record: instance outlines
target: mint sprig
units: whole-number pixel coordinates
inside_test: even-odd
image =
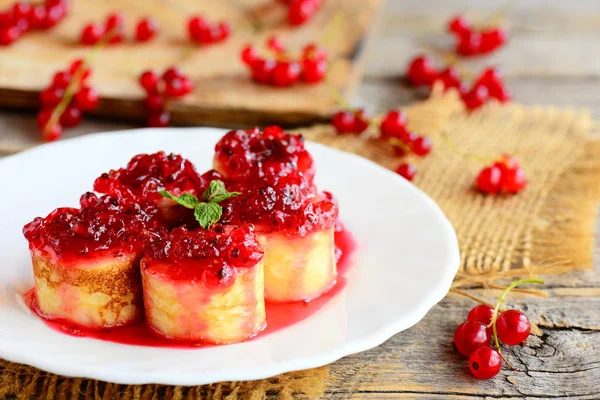
[[[195,196],[189,193],[184,193],[179,196],[173,195],[165,190],[158,191],[162,196],[172,200],[184,207],[194,210],[194,215],[199,224],[205,229],[209,229],[213,224],[219,221],[222,215],[222,206],[218,204],[226,199],[240,195],[240,192],[230,192],[225,188],[225,184],[219,180],[212,180],[202,196],[203,201],[201,201]]]

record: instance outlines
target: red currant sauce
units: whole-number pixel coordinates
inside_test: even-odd
[[[336,282],[331,289],[318,298],[308,302],[272,303],[266,302],[267,328],[256,336],[261,337],[288,327],[308,318],[317,312],[332,299],[338,295],[346,285],[345,273],[351,265],[352,255],[356,247],[356,243],[351,233],[342,228],[340,223],[340,229],[336,229],[335,236],[336,248],[342,250],[338,262],[338,276]],[[47,320],[42,316],[37,307],[34,288],[23,295],[24,302],[33,312],[40,316],[46,325],[54,330],[71,336],[91,338],[116,343],[151,347],[174,348],[201,348],[214,347],[214,345],[201,344],[182,342],[164,338],[156,334],[146,325],[145,321],[141,321],[133,325],[103,330],[91,330],[75,326],[67,322],[58,320]]]

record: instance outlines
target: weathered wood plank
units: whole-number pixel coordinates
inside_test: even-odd
[[[600,314],[599,288],[588,288],[594,291],[595,297],[573,296],[574,292],[567,296],[559,289],[550,290],[551,297],[547,299],[527,298],[525,303],[519,295],[512,296],[508,303],[526,311],[535,322],[538,315],[544,334],[541,338],[532,337],[524,347],[517,346],[505,352],[507,357],[521,372],[504,369],[498,377],[489,381],[478,381],[466,374],[466,361],[457,354],[452,347],[452,336],[455,328],[465,317],[473,302],[452,294],[430,312],[424,320],[414,327],[392,338],[376,349],[340,360],[331,367],[335,379],[328,392],[336,398],[350,398],[352,393],[358,398],[365,392],[371,393],[370,398],[379,398],[374,394],[383,393],[393,398],[394,394],[405,395],[420,395],[425,398],[430,395],[478,398],[482,395],[506,398],[524,396],[535,398],[559,397],[574,398],[600,398],[600,333]]]

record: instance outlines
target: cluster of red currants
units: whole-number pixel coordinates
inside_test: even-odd
[[[304,24],[314,15],[321,5],[323,0],[279,0],[287,6],[288,10],[287,17],[288,23],[295,26]]]
[[[169,125],[171,120],[170,113],[167,108],[167,104],[170,99],[183,97],[192,92],[193,88],[193,84],[189,77],[185,75],[176,67],[166,69],[162,75],[160,75],[154,71],[148,70],[142,73],[139,78],[139,82],[146,93],[145,104],[148,111],[147,126],[152,127],[165,127]]]
[[[46,30],[50,29],[59,23],[67,14],[69,10],[69,5],[68,0],[46,0],[41,4],[32,4],[27,1],[19,1],[15,3],[9,8],[0,12],[0,45],[4,46],[9,45],[17,40],[23,35],[31,30]]]
[[[492,164],[482,169],[476,179],[476,185],[477,189],[486,194],[497,194],[502,192],[506,193],[515,194],[523,190],[527,184],[527,180],[524,171],[520,166],[517,160],[510,155],[504,154],[500,159]]]
[[[421,55],[411,60],[406,73],[408,81],[415,86],[431,86],[436,82],[441,82],[443,86],[444,90],[454,88],[458,90],[465,105],[468,110],[473,110],[480,107],[489,99],[495,99],[502,103],[510,101],[511,97],[505,86],[500,72],[495,68],[491,67],[484,70],[475,80],[470,89],[463,83],[457,70],[452,67],[448,67],[439,72],[428,57]]]
[[[83,113],[95,109],[100,101],[97,91],[85,83],[91,74],[91,69],[81,60],[77,60],[70,65],[69,69],[55,73],[50,86],[41,92],[40,99],[42,108],[37,117],[38,125],[44,141],[53,141],[59,139],[64,127],[74,127],[81,122]]]
[[[379,126],[379,139],[390,144],[393,148],[396,155],[401,156],[405,156],[411,154],[421,157],[428,155],[431,151],[432,146],[430,138],[426,136],[422,136],[408,130],[406,126],[406,116],[403,112],[394,110],[387,113]],[[335,129],[338,134],[349,134],[347,133],[359,134],[365,131],[371,123],[371,119],[362,108],[352,111],[346,110],[337,112],[332,119],[331,124]],[[411,182],[416,173],[416,168],[411,164],[407,163],[403,163],[396,170],[396,172]]]
[[[507,34],[505,30],[501,28],[496,28],[480,31],[474,30],[469,21],[462,16],[457,16],[448,22],[448,31],[454,35],[457,41],[455,50],[457,54],[464,56],[472,56],[490,53],[503,46],[507,40]]]
[[[247,65],[250,70],[252,78],[257,83],[280,87],[288,87],[297,83],[302,82],[310,84],[318,83],[324,80],[327,70],[327,55],[325,51],[316,44],[312,43],[305,46],[302,52],[301,59],[297,61],[290,57],[281,41],[274,37],[267,40],[267,47],[275,54],[275,58],[269,58],[261,57],[256,47],[248,45],[242,50],[241,57],[243,62]]]
[[[490,379],[498,374],[502,367],[502,357],[497,349],[491,347],[495,327],[497,338],[506,345],[513,346],[523,343],[529,336],[531,329],[531,325],[525,314],[516,310],[507,310],[494,317],[495,311],[490,305],[478,305],[471,310],[467,317],[467,321],[458,326],[454,334],[454,346],[459,353],[468,358],[469,368],[474,377],[481,379]]]
[[[231,30],[231,26],[228,22],[224,21],[216,23],[211,23],[201,16],[194,16],[189,19],[188,24],[188,32],[189,36],[192,41],[202,45],[208,45],[224,41],[230,36]]]
[[[110,44],[115,44],[124,42],[126,38],[125,31],[125,16],[119,13],[113,13],[107,16],[103,24],[96,23],[92,23],[85,25],[80,34],[80,42],[85,45],[94,45],[104,39]],[[140,42],[146,42],[152,40],[156,35],[160,29],[159,24],[155,19],[148,17],[139,20],[136,26],[134,37],[135,41]]]

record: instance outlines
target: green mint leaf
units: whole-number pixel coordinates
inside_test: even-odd
[[[228,192],[223,182],[219,180],[212,180],[208,188],[203,195],[203,200],[210,203],[218,203],[232,197],[238,196],[241,193],[237,192]]]
[[[211,225],[219,221],[222,215],[222,207],[215,203],[200,203],[195,206],[194,212],[195,218],[204,229],[209,229]]]
[[[195,209],[200,202],[197,197],[189,193],[184,193],[179,196],[175,196],[171,194],[166,190],[158,191],[163,197],[168,198],[187,208],[191,209]]]

